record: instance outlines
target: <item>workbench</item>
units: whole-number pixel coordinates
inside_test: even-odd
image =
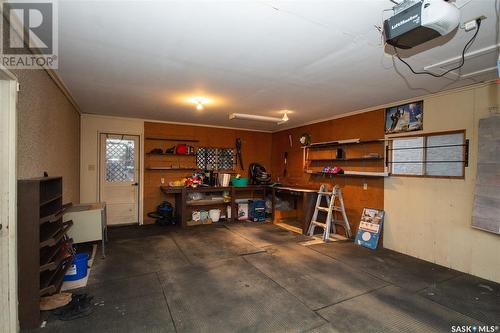
[[[175,199],[175,212],[176,220],[181,222],[182,226],[186,226],[186,224],[191,218],[191,210],[198,208],[224,208],[229,205],[231,206],[231,222],[236,221],[238,209],[236,200],[243,198],[256,198],[265,199],[267,194],[271,192],[271,187],[263,185],[249,185],[251,186],[239,187],[230,186],[226,187],[206,187],[200,186],[195,188],[187,187],[179,187],[161,186],[160,189],[164,194],[170,195],[174,195]],[[217,200],[204,200],[188,201],[188,194],[191,193],[197,192],[205,194],[216,194],[222,197],[223,192],[228,191],[231,198],[229,201]]]
[[[237,219],[237,200],[243,198],[260,198],[265,200],[267,194],[272,194],[272,215],[273,223],[280,224],[279,220],[275,218],[276,198],[286,196],[288,200],[291,198],[297,211],[297,219],[301,226],[301,233],[306,234],[313,214],[317,196],[317,190],[287,186],[250,185],[252,186],[240,187],[229,186],[227,187],[198,187],[194,188],[186,187],[180,187],[160,186],[162,193],[175,196],[175,212],[176,220],[181,222],[184,227],[191,218],[191,211],[196,207],[200,208],[204,207],[208,208],[224,208],[229,205],[231,206],[231,217],[230,222],[235,222]],[[221,197],[224,191],[229,192],[231,198],[228,202],[213,200],[206,200],[188,201],[188,194],[194,192],[220,194]]]
[[[279,196],[286,196],[288,200],[291,197],[294,203],[294,207],[297,212],[297,219],[301,225],[302,233],[306,234],[313,214],[317,198],[317,194],[318,190],[316,190],[291,186],[276,186],[272,188],[272,203],[273,201],[272,209],[273,223],[280,224],[280,222],[275,212],[276,204],[276,198]]]

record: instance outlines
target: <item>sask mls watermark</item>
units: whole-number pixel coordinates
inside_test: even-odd
[[[44,67],[54,69],[58,68],[58,27],[57,2],[47,1],[42,1],[32,0],[30,1],[14,0],[2,3],[2,9],[3,17],[1,23],[0,64],[7,68],[20,69],[41,69]]]
[[[499,326],[495,325],[455,325],[451,326],[451,332],[454,333],[494,333],[499,332]]]

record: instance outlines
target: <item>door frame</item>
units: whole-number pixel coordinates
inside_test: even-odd
[[[143,180],[142,157],[142,135],[138,134],[123,133],[107,132],[100,132],[100,131],[96,134],[98,135],[97,142],[98,147],[97,152],[98,152],[97,165],[97,189],[98,201],[101,202],[102,201],[101,196],[102,162],[102,144],[101,140],[104,135],[113,135],[120,136],[137,137],[138,146],[137,147],[138,178],[137,181],[139,184],[137,187],[137,225],[143,225],[143,216],[142,211],[143,207],[142,196]],[[130,225],[136,225],[136,223],[131,223]]]
[[[1,221],[6,221],[8,225],[1,228],[0,233],[8,232],[7,241],[8,252],[7,257],[8,262],[6,267],[0,267],[0,273],[2,276],[2,281],[7,281],[7,286],[0,286],[0,290],[7,290],[7,295],[0,295],[0,311],[7,313],[7,319],[5,323],[0,322],[0,331],[7,332],[19,332],[18,313],[17,264],[17,114],[18,82],[16,77],[12,73],[2,66],[0,66],[0,87],[8,96],[8,98],[0,100],[0,111],[7,119],[7,121],[1,121],[0,125],[5,136],[0,141],[3,149],[6,153],[2,154],[1,160],[6,162],[0,164],[0,177],[7,186],[1,190],[1,194],[0,199],[7,208],[0,211],[1,217]]]

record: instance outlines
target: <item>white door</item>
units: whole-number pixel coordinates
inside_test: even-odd
[[[139,137],[130,135],[100,134],[100,201],[106,203],[107,209],[107,221],[108,225],[134,224],[139,222]]]
[[[0,332],[14,332],[18,330],[17,311],[17,252],[16,229],[16,182],[17,178],[16,173],[16,116],[17,82],[6,72],[0,68]]]

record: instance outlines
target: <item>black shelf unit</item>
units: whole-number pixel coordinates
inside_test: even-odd
[[[41,322],[40,309],[40,297],[53,294],[59,292],[67,269],[72,265],[73,257],[66,257],[63,251],[64,237],[73,223],[70,221],[63,223],[63,214],[62,177],[44,177],[40,178],[18,180],[18,269],[19,321],[21,329],[34,329],[39,327]]]

